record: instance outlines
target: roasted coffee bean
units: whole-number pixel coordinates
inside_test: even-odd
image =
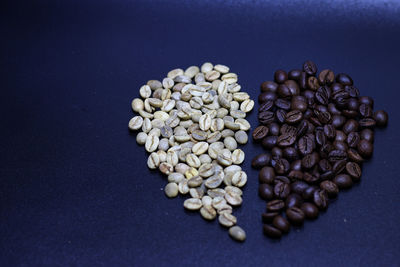
[[[314,192],[313,197],[313,201],[316,206],[320,209],[323,210],[327,208],[328,206],[328,198],[327,193],[325,190],[321,189],[316,189]]]
[[[309,125],[307,122],[307,121],[304,120],[300,122],[297,127],[296,132],[296,136],[299,137],[300,137],[307,133]]]
[[[262,183],[272,184],[275,178],[275,173],[274,168],[267,166],[269,167],[264,167],[260,170],[259,175],[259,182]]]
[[[323,85],[327,84],[328,85],[332,84],[334,82],[335,76],[332,70],[326,69],[327,70],[322,70],[319,75],[318,78],[319,83]]]
[[[307,202],[302,204],[301,209],[303,212],[306,218],[311,219],[316,219],[318,217],[319,213],[319,211],[317,207],[312,203]]]
[[[288,80],[283,83],[288,87],[291,94],[291,96],[296,96],[300,94],[300,90],[299,86],[296,81],[290,80]]]
[[[359,153],[362,157],[367,158],[371,157],[371,156],[373,152],[373,147],[372,143],[371,143],[366,140],[362,140],[358,143],[357,148]]]
[[[324,133],[328,139],[332,139],[335,138],[336,134],[335,126],[334,128],[333,125],[329,124],[326,125],[325,124],[323,129]]]
[[[382,127],[386,126],[388,122],[388,115],[385,111],[381,110],[379,110],[375,112],[373,118],[374,116],[375,122],[376,120],[376,125]]]
[[[299,157],[298,156],[297,150],[293,147],[285,147],[283,150],[283,155],[286,159],[290,161],[294,160]]]
[[[259,126],[253,131],[252,136],[255,141],[260,141],[267,135],[269,131],[268,127],[264,126]]]
[[[349,175],[356,181],[358,181],[360,179],[362,172],[360,167],[357,163],[353,162],[348,162],[346,165],[346,170]]]
[[[275,102],[275,106],[281,109],[285,110],[289,110],[291,106],[291,102],[283,99],[277,99]]]
[[[320,86],[320,85],[317,78],[313,76],[309,77],[308,76],[307,83],[307,88],[309,88],[309,89],[314,91],[318,89]]]
[[[302,172],[298,170],[291,170],[288,175],[287,177],[291,180],[294,181],[298,180],[302,180],[303,178],[303,172]]]
[[[301,160],[299,159],[300,160],[296,160],[291,163],[291,170],[296,170],[300,171],[302,169],[301,164]]]
[[[284,123],[286,119],[286,112],[284,110],[278,109],[275,114],[275,116],[278,122],[280,123]]]
[[[285,203],[286,208],[299,207],[300,207],[303,201],[303,200],[300,195],[295,193],[292,193],[287,196]]]
[[[347,151],[349,159],[357,163],[361,163],[363,162],[363,158],[361,156],[357,151],[357,150],[351,148]]]
[[[268,136],[264,138],[263,138],[262,142],[262,146],[267,149],[271,149],[277,145],[278,136]]]
[[[344,125],[346,121],[345,117],[338,115],[334,115],[332,118],[331,122],[332,126],[336,128],[336,129],[340,128]]]
[[[359,104],[358,99],[354,98],[350,98],[348,101],[347,105],[347,109],[351,111],[358,111],[359,107]]]
[[[262,83],[260,87],[261,91],[262,92],[266,92],[270,91],[272,92],[276,92],[277,88],[278,88],[278,84],[272,81],[266,81]]]
[[[373,112],[371,107],[369,105],[365,104],[361,104],[359,107],[359,111],[362,117],[371,117]]]
[[[347,143],[346,143],[342,141],[334,141],[333,144],[333,149],[338,150],[346,151],[348,148],[348,147]]]
[[[313,76],[317,73],[317,67],[314,62],[310,61],[306,61],[303,65],[303,71],[305,71],[308,75]]]
[[[303,157],[302,162],[302,166],[306,169],[310,169],[315,166],[319,159],[319,157],[318,153],[314,153],[308,154]]]
[[[261,124],[266,125],[274,121],[275,117],[274,113],[270,111],[264,111],[259,113],[258,118]]]
[[[288,78],[288,77],[287,73],[283,70],[277,70],[274,75],[274,79],[276,83],[281,84],[285,82]]]
[[[252,167],[257,168],[261,168],[265,166],[269,163],[271,158],[270,154],[264,153],[262,153],[253,158],[252,163]]]
[[[347,139],[347,144],[352,148],[357,147],[358,144],[360,140],[360,136],[358,132],[352,132],[348,134]]]
[[[294,206],[295,207],[291,207],[286,210],[286,215],[288,219],[292,224],[296,225],[300,225],[304,222],[305,216],[304,212],[298,207]]]
[[[298,81],[299,84],[301,89],[305,89],[307,86],[307,73],[303,71],[302,71],[300,75],[300,77]]]
[[[303,192],[302,195],[303,199],[308,200],[313,198],[314,193],[317,188],[316,186],[311,186],[307,187]]]
[[[260,94],[258,97],[258,102],[261,103],[259,104],[264,103],[268,101],[275,101],[277,98],[277,96],[275,92],[274,92],[268,91],[270,92],[265,92]]]
[[[285,206],[285,204],[283,200],[279,200],[277,199],[275,200],[269,201],[267,204],[267,210],[271,212],[276,212],[282,210]]]
[[[278,229],[272,226],[265,224],[263,227],[263,233],[267,236],[271,238],[280,238],[282,236],[282,232]]]
[[[280,126],[276,123],[271,123],[271,125],[270,123],[268,127],[269,129],[269,134],[275,136],[279,135],[280,130]]]
[[[348,86],[344,86],[346,87],[344,88],[346,92],[348,92],[351,97],[358,98],[359,96],[359,91],[356,87],[347,85]]]
[[[272,158],[281,158],[283,155],[283,150],[281,148],[277,147],[273,147],[271,151],[271,154]]]
[[[280,214],[277,212],[267,212],[262,214],[262,222],[265,223],[271,223],[276,216]]]
[[[351,77],[349,75],[342,73],[340,73],[336,75],[336,82],[337,82],[345,86],[346,85],[351,85],[349,86],[353,85],[353,81]]]
[[[374,132],[370,129],[363,129],[360,134],[360,138],[363,140],[369,141],[371,143],[375,142],[374,141]]]
[[[303,116],[302,112],[299,110],[295,110],[288,112],[286,115],[286,117],[285,121],[290,124],[295,124],[302,120]]]
[[[287,219],[286,219],[280,215],[277,215],[273,220],[272,224],[278,229],[285,233],[289,232],[290,228],[290,224]]]
[[[346,165],[346,160],[338,160],[333,163],[332,169],[333,173],[337,174],[341,173],[344,169]]]
[[[350,188],[353,184],[352,180],[350,176],[346,174],[340,174],[336,176],[333,181],[339,188],[340,189],[345,189]]]
[[[288,74],[288,77],[289,79],[298,81],[302,72],[302,71],[298,69],[293,69],[295,70],[291,70]]]
[[[280,182],[276,184],[274,188],[274,192],[275,196],[279,198],[284,199],[289,195],[290,191],[290,185],[286,183]]]
[[[277,174],[284,174],[288,172],[290,168],[290,164],[289,163],[286,159],[282,158],[278,158],[280,159],[275,160],[275,165],[274,167]]]
[[[291,184],[291,191],[293,192],[301,195],[308,187],[309,189],[309,185],[306,183],[302,181],[295,181],[295,182]]]
[[[260,184],[259,187],[259,191],[258,189],[259,195],[260,197],[265,200],[269,200],[273,198],[274,196],[274,191],[272,187],[270,185],[266,184]]]
[[[376,123],[374,119],[370,118],[364,118],[359,121],[359,126],[362,128],[371,128],[375,127]]]
[[[327,138],[323,130],[321,129],[319,130],[317,130],[315,134],[316,139],[316,143],[321,146],[322,146],[327,142]]]
[[[308,184],[312,184],[317,182],[318,181],[320,177],[319,178],[319,174],[313,174],[308,172],[304,172],[303,176],[303,180],[307,182]]]
[[[332,170],[332,166],[331,165],[327,159],[321,159],[318,163],[319,168],[321,171],[322,172],[326,172]]]
[[[271,100],[269,100],[260,105],[259,110],[259,112],[269,111],[273,106],[274,102]]]
[[[331,181],[326,180],[326,181],[321,182],[320,187],[322,189],[326,191],[328,196],[331,198],[335,198],[339,192],[339,190],[336,184]]]
[[[323,105],[327,105],[329,102],[330,95],[331,95],[329,87],[325,86],[321,86],[317,91],[316,90],[315,97],[317,101],[317,102]]]
[[[372,109],[374,106],[374,100],[370,97],[366,96],[362,96],[358,98],[360,99],[359,100],[360,104],[364,104],[369,105]]]
[[[332,150],[329,154],[329,160],[330,162],[334,162],[338,161],[345,160],[347,159],[347,155],[346,151],[340,150]]]
[[[305,97],[303,96],[293,96],[292,99],[291,104],[291,108],[294,110],[300,110],[301,112],[305,112],[307,108],[307,101]]]
[[[290,146],[296,141],[296,137],[295,135],[291,133],[286,133],[288,134],[283,134],[278,137],[277,140],[277,144],[282,147],[285,147]]]
[[[314,148],[314,140],[307,135],[302,137],[301,137],[298,142],[298,148],[301,154],[304,155],[311,153]]]

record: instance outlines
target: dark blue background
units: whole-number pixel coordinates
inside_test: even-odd
[[[204,265],[345,266],[399,266],[400,237],[399,114],[398,110],[400,58],[400,3],[395,1],[336,1],[330,4],[323,1],[204,1],[103,1],[2,1],[0,5],[0,123],[0,266],[89,266]],[[261,81],[271,79],[275,68],[298,68],[307,59],[313,59],[321,69],[330,67],[333,71],[350,73],[363,95],[375,97],[375,108],[389,111],[391,125],[385,130],[376,131],[374,158],[364,165],[362,182],[340,196],[318,220],[306,223],[277,242],[263,236],[260,215],[266,204],[257,197],[257,171],[250,169],[250,157],[263,150],[250,142],[244,149],[247,157],[244,167],[250,178],[244,191],[244,204],[236,213],[240,224],[247,231],[247,241],[242,244],[231,241],[226,231],[215,222],[207,223],[196,213],[186,213],[182,205],[183,199],[166,200],[162,189],[167,182],[161,175],[147,170],[145,149],[136,145],[135,136],[127,131],[127,124],[133,113],[130,108],[131,99],[138,96],[139,87],[150,79],[162,79],[171,68],[199,65],[205,61],[225,64],[238,74],[240,85],[256,99]],[[255,111],[248,117],[253,126],[257,124]]]

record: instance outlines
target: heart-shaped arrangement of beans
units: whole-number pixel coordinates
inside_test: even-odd
[[[359,95],[359,91],[353,84],[353,80],[349,75],[342,73],[336,75],[330,69],[322,70],[318,75],[316,64],[307,60],[303,65],[303,69],[293,70],[288,73],[282,70],[277,70],[274,75],[274,81],[263,82],[258,100],[260,104],[258,116],[260,125],[252,133],[253,139],[271,152],[260,154],[252,160],[252,167],[261,169],[259,173],[259,196],[267,202],[266,211],[262,216],[264,234],[273,238],[279,238],[290,230],[290,225],[301,225],[305,219],[316,219],[320,211],[328,209],[330,199],[336,198],[340,189],[347,189],[360,180],[363,161],[371,157],[373,152],[374,130],[376,126],[387,126],[388,116],[384,110],[373,111],[374,102],[372,98]]]

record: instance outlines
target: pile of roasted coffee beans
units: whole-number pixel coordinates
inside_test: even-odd
[[[327,68],[318,74],[316,65],[310,61],[305,61],[302,70],[293,70],[288,73],[282,70],[277,70],[274,75],[274,80],[261,83],[261,93],[258,98],[260,106],[258,116],[260,125],[253,131],[252,136],[255,142],[259,142],[269,152],[258,155],[252,160],[252,166],[259,169],[259,196],[267,201],[266,212],[262,214],[263,228],[265,235],[274,238],[279,238],[290,230],[290,225],[301,225],[305,219],[316,219],[320,211],[327,210],[331,198],[336,198],[340,190],[349,188],[360,180],[363,161],[372,156],[373,151],[374,131],[375,126],[387,126],[388,116],[384,110],[373,111],[374,102],[372,98],[359,95],[359,91],[353,84],[352,77],[343,73],[336,74]]]

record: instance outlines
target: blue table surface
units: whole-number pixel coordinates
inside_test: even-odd
[[[320,1],[312,0],[290,1],[221,1],[132,1],[126,0],[104,1],[40,1],[1,1],[0,6],[0,140],[0,266],[244,266],[400,266],[400,237],[399,114],[400,40],[400,1]],[[257,171],[250,168],[251,157],[264,150],[251,141],[243,148],[247,156],[243,167],[250,177],[244,191],[244,203],[235,213],[240,224],[247,232],[246,243],[234,243],[217,221],[207,223],[196,213],[186,212],[182,205],[184,198],[166,199],[162,190],[166,183],[165,177],[146,168],[147,154],[136,144],[135,135],[128,131],[127,124],[132,115],[130,101],[139,95],[138,89],[149,79],[161,79],[173,68],[200,65],[206,61],[225,64],[238,74],[242,89],[256,99],[261,81],[272,79],[274,70],[299,68],[307,58],[315,61],[320,69],[327,68],[350,74],[363,95],[373,96],[376,109],[385,109],[391,116],[387,129],[376,131],[374,157],[364,165],[362,181],[350,190],[341,193],[338,198],[318,220],[306,223],[278,241],[263,237],[260,216],[266,205],[257,195]],[[254,128],[257,124],[257,108],[247,117]]]

